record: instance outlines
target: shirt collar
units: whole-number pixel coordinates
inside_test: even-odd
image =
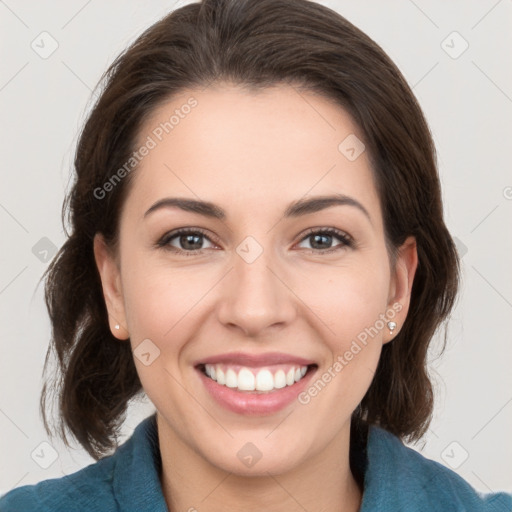
[[[434,510],[462,510],[474,512],[484,512],[512,510],[512,495],[504,492],[486,493],[478,492],[465,480],[455,472],[434,460],[425,457],[420,453],[407,445],[397,436],[382,428],[370,425],[367,447],[367,466],[364,478],[364,491],[360,512],[387,511],[399,511],[430,512]]]
[[[119,504],[119,509],[124,511],[151,512],[169,512],[164,498],[160,481],[161,468],[162,466],[158,438],[158,433],[155,413],[142,421],[135,429],[130,439],[119,448],[116,464],[114,469],[113,486],[114,495]]]

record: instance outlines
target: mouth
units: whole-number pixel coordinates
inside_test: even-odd
[[[319,366],[315,361],[280,352],[271,352],[256,354],[237,352],[230,352],[196,360],[193,364],[204,390],[215,403],[222,408],[236,414],[253,417],[260,417],[275,414],[296,403],[297,397],[311,382]]]
[[[291,387],[303,380],[317,369],[318,365],[314,363],[305,365],[296,363],[280,364],[256,367],[246,366],[234,364],[218,363],[214,364],[202,363],[195,366],[205,377],[215,382],[220,386],[230,388],[234,391],[251,394],[268,394],[287,387]]]

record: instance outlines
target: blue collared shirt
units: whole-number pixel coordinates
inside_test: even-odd
[[[160,482],[161,461],[155,413],[139,423],[130,438],[112,454],[70,475],[16,488],[0,498],[0,512],[68,512],[72,511],[125,512],[168,512]],[[463,479],[453,471],[404,445],[400,439],[382,428],[370,426],[363,467],[364,481],[363,499],[360,512],[448,512],[512,512],[512,493],[500,492],[482,494],[476,491]]]

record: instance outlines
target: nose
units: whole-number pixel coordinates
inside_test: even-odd
[[[218,309],[218,320],[229,329],[239,330],[247,337],[263,336],[273,329],[285,327],[293,321],[297,310],[295,296],[287,282],[287,273],[269,255],[270,251],[263,251],[252,263],[235,253],[233,260],[233,268],[223,280],[220,303]]]

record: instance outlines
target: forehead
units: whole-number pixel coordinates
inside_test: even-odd
[[[234,85],[223,84],[204,90],[186,90],[159,106],[143,124],[139,132],[137,147],[144,145],[150,147],[136,169],[129,197],[141,210],[166,195],[202,198],[222,205],[227,209],[251,209],[288,203],[306,195],[318,195],[341,193],[354,196],[375,214],[380,215],[377,195],[368,156],[364,150],[356,159],[347,158],[346,145],[358,145],[355,150],[361,150],[363,137],[358,127],[346,111],[334,102],[321,96],[285,84],[257,91],[249,91]]]

